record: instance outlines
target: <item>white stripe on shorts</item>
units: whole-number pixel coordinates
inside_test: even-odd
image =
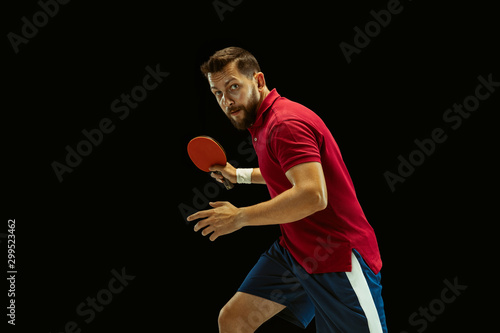
[[[345,272],[352,286],[367,319],[370,333],[383,333],[379,315],[376,307],[370,290],[360,265],[354,253],[352,253],[352,268],[351,272]]]

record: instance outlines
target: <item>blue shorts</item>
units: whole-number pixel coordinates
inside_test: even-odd
[[[315,274],[308,274],[287,251],[276,241],[267,252],[263,254],[243,282],[238,291],[261,297],[281,304],[287,307],[277,315],[303,328],[307,327],[315,316],[317,332],[324,333],[345,333],[349,332],[364,333],[386,333],[387,329],[381,292],[380,273],[375,275],[367,265],[357,251],[353,249],[352,260],[352,271]]]

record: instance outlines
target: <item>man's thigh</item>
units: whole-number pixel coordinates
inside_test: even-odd
[[[313,318],[315,313],[314,306],[312,302],[301,285],[299,277],[294,274],[294,264],[290,255],[281,247],[277,241],[263,254],[242,283],[238,290],[243,294],[247,294],[282,305],[282,311],[279,312],[278,316],[302,328],[306,328]],[[269,312],[268,308],[263,307],[263,312]]]
[[[261,297],[241,292],[236,292],[236,293],[221,310],[219,317],[219,328],[220,332],[236,332],[240,333],[247,332],[253,332],[265,322],[284,309],[284,305],[272,301]]]

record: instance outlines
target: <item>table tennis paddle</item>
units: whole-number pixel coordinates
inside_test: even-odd
[[[209,167],[213,165],[219,165],[226,166],[227,160],[225,152],[221,145],[215,140],[208,136],[199,136],[194,138],[188,143],[187,150],[192,162],[200,169],[206,172],[210,172]],[[225,178],[224,177],[223,183],[227,190],[232,189],[235,185]],[[216,174],[222,175],[219,171],[215,171]]]

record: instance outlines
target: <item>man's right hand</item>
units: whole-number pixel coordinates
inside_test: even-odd
[[[211,172],[211,177],[212,177],[218,181],[218,182],[223,183],[223,177],[229,180],[233,184],[237,183],[236,172],[236,168],[233,167],[230,163],[226,163],[226,165],[225,166],[219,165],[214,165],[209,168],[209,170],[213,172]],[[218,171],[222,173],[222,176],[218,174],[214,173],[214,171]]]

